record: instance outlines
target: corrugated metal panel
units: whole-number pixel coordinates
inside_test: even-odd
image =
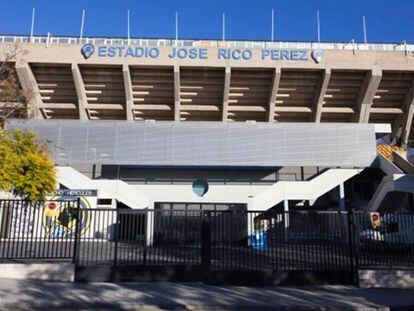
[[[297,166],[364,167],[369,166],[376,157],[375,138],[375,126],[370,124],[308,123],[233,123],[211,122],[153,122],[99,121],[49,120],[43,121],[31,120],[26,122],[12,121],[8,127],[34,130],[41,136],[52,140],[55,160],[58,164],[85,163],[148,165],[258,166]]]

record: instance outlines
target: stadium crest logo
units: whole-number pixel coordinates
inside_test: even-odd
[[[90,205],[88,201],[85,197],[80,197],[80,205],[78,222],[76,221],[77,213],[74,206],[72,206],[70,201],[76,200],[76,197],[68,196],[59,196],[52,198],[52,201],[47,202],[43,209],[42,222],[43,227],[46,232],[46,237],[57,238],[71,238],[75,237],[76,226],[79,225],[80,235],[84,235],[89,228],[91,220],[91,216]]]
[[[313,50],[311,54],[312,58],[316,63],[320,63],[323,59],[324,57],[324,51],[321,49],[317,49]]]
[[[92,44],[88,43],[88,44],[83,45],[81,49],[81,53],[84,57],[86,59],[90,58],[94,53],[95,52],[95,48]]]

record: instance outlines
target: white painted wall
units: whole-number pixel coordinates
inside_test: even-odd
[[[172,202],[205,203],[244,203],[250,206],[252,201],[252,197],[270,188],[272,186],[266,185],[210,185],[207,193],[202,197],[197,196],[192,189],[192,185],[130,185],[133,187],[146,194],[149,200],[150,209],[154,207],[154,202]]]
[[[191,184],[145,184],[131,185],[119,180],[92,180],[73,169],[74,168],[59,168],[59,182],[69,187],[79,189],[98,189],[98,198],[102,198],[104,194],[108,198],[113,198],[118,200],[133,208],[141,209],[146,207],[154,208],[154,202],[199,203],[242,203],[247,204],[249,210],[264,210],[270,208],[284,200],[315,200],[336,187],[340,184],[359,173],[360,169],[329,169],[318,176],[309,181],[279,181],[272,185],[249,184],[241,185],[234,185],[214,184],[209,186],[209,191],[202,197],[197,196],[193,191]]]

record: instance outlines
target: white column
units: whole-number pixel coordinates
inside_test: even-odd
[[[284,233],[285,241],[289,240],[288,239],[288,235],[289,221],[289,200],[284,199]]]
[[[146,246],[150,246],[153,245],[154,241],[153,242],[154,232],[154,224],[155,212],[153,211],[147,211],[146,216],[147,214],[146,223],[146,229],[145,240]]]
[[[247,221],[247,229],[248,245],[250,245],[250,238],[254,233],[254,213],[246,213]]]
[[[346,211],[345,200],[345,194],[344,183],[341,183],[339,186],[339,203],[340,211]]]

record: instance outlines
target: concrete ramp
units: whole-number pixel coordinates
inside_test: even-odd
[[[368,205],[368,211],[377,211],[387,194],[388,193],[394,191],[409,193],[414,193],[414,174],[392,174],[394,175],[385,176],[382,180]]]
[[[360,169],[330,169],[309,181],[281,181],[276,183],[268,189],[260,193],[253,198],[253,205],[252,203],[253,210],[263,210],[271,208],[284,200],[315,200],[354,176],[360,172]]]
[[[111,180],[91,179],[71,167],[61,167],[57,167],[57,177],[59,183],[70,189],[94,189],[98,190],[98,198],[112,198],[134,209],[143,209],[148,207],[149,200],[146,195],[135,187],[131,186],[120,180]]]

